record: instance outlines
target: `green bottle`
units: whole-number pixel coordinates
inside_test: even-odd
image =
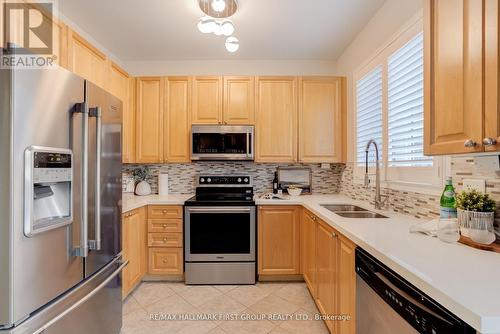
[[[457,218],[457,214],[455,192],[452,182],[452,177],[448,177],[444,190],[440,199],[440,218]]]

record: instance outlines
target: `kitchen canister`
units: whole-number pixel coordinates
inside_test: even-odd
[[[160,173],[158,177],[158,191],[159,195],[168,195],[169,193],[169,187],[168,174],[164,173]]]

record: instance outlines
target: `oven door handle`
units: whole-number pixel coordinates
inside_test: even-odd
[[[213,207],[215,208],[187,208],[188,212],[199,213],[227,213],[246,212],[251,212],[253,208],[233,208],[229,207],[219,208]]]

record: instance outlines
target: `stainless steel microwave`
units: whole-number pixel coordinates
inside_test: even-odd
[[[238,126],[216,125],[193,125],[191,133],[191,160],[254,160],[254,126]]]

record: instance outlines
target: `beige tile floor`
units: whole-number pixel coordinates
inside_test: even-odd
[[[260,283],[256,285],[234,286],[187,286],[183,283],[148,282],[142,284],[124,301],[123,310],[123,323],[122,334],[140,333],[151,334],[189,333],[204,334],[236,334],[240,333],[257,334],[265,333],[282,334],[306,333],[310,334],[321,333],[329,333],[323,322],[319,320],[314,320],[314,316],[318,311],[309,293],[305,283]],[[204,315],[212,317],[204,320],[195,320],[194,317]],[[161,317],[178,317],[173,320],[162,320]],[[151,319],[152,315],[160,318],[160,320]],[[229,320],[224,320],[224,316],[233,318]]]

